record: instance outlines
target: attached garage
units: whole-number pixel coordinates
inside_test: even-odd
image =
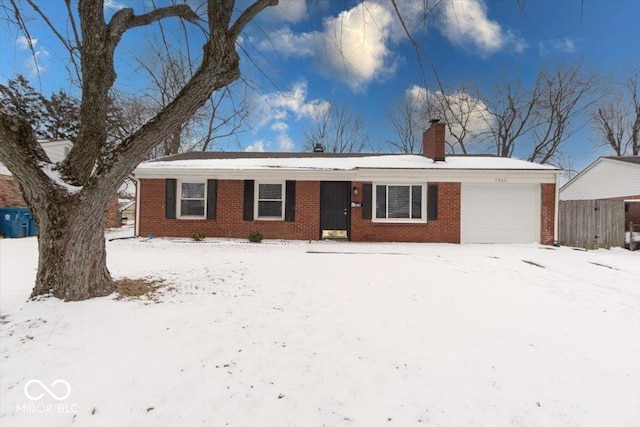
[[[461,184],[461,243],[528,243],[540,241],[540,186],[529,184],[508,185],[504,184]]]

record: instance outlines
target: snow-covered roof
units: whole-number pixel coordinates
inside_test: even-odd
[[[361,169],[417,169],[496,170],[560,171],[557,167],[529,162],[516,159],[491,156],[448,156],[444,162],[436,162],[424,156],[415,154],[347,154],[323,153],[220,153],[189,153],[142,163],[136,170],[136,174],[151,171],[185,169],[216,170],[260,170],[271,169],[294,170],[320,170],[327,171],[334,170],[351,171]]]
[[[37,141],[41,146],[53,164],[54,163],[61,162],[66,156],[72,147],[74,143],[69,140],[55,139],[41,139]],[[0,162],[0,175],[5,175],[12,176],[11,172]]]
[[[639,165],[640,165],[640,156],[635,155],[637,156],[611,156],[605,157],[608,159],[625,162],[629,163],[633,163]]]

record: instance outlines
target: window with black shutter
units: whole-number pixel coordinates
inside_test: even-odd
[[[392,184],[376,183],[374,186],[373,196],[375,208],[373,221],[385,222],[424,222],[426,218],[426,213],[424,207],[424,194],[425,186],[421,184]]]

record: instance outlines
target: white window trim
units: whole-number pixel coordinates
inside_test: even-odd
[[[177,215],[175,216],[179,219],[194,220],[199,220],[206,219],[207,211],[207,180],[194,180],[177,180],[176,203],[176,211]],[[204,184],[204,211],[203,215],[182,215],[181,209],[182,193],[182,183],[195,184]]]
[[[381,182],[372,182],[372,213],[371,217],[373,222],[384,223],[427,223],[427,183],[419,183],[413,182],[409,183]],[[421,192],[422,201],[421,206],[421,218],[417,219],[411,218],[376,218],[377,192],[376,190],[378,185],[391,186],[421,186],[422,191]],[[388,191],[386,193],[388,196]]]
[[[286,181],[255,181],[254,186],[254,220],[271,221],[280,221],[284,220],[285,216],[286,189]],[[259,188],[260,184],[276,184],[281,185],[282,191],[281,195],[282,199],[282,205],[281,212],[282,212],[280,217],[261,217],[258,215],[259,209]]]

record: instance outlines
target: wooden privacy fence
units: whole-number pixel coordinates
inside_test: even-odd
[[[559,223],[560,245],[579,247],[589,249],[620,247],[625,247],[625,214],[623,201],[609,200],[574,200],[570,201],[560,201],[559,212]]]

